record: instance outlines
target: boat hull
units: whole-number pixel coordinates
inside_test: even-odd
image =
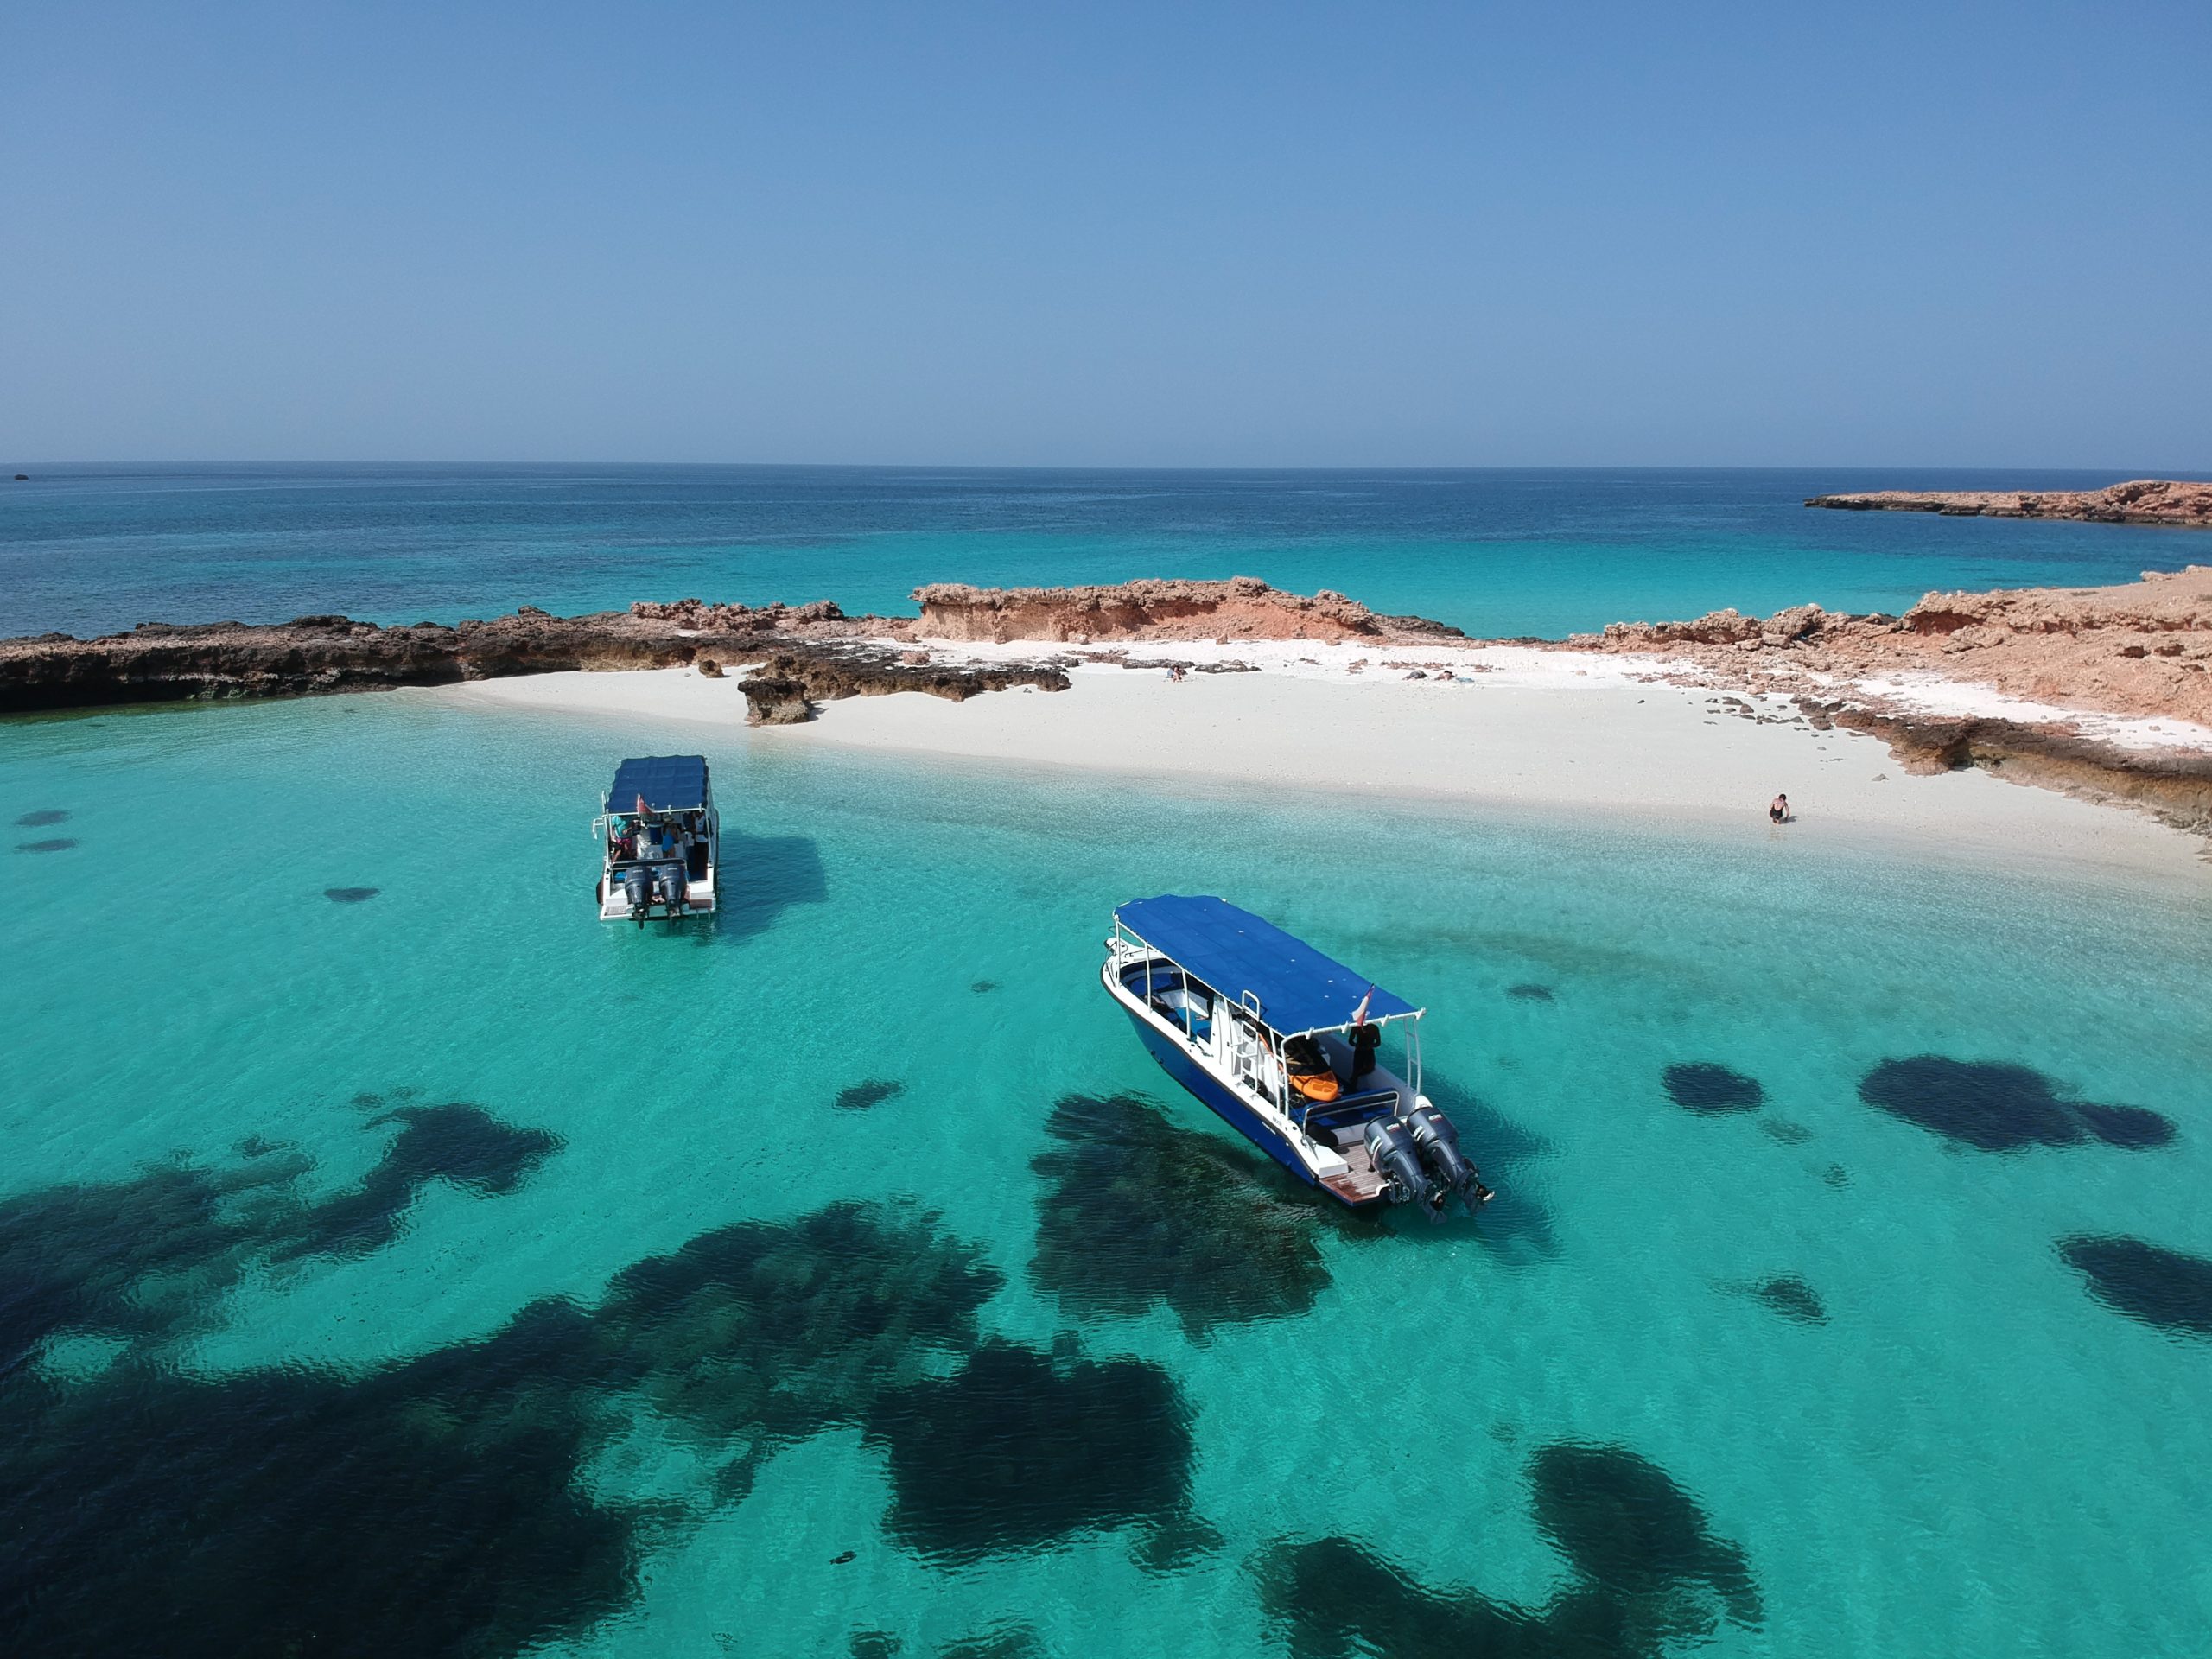
[[[1235,1129],[1308,1185],[1320,1185],[1283,1137],[1202,1068],[1185,1051],[1153,1027],[1142,1016],[1124,1006],[1123,1010],[1147,1050],[1171,1078]]]

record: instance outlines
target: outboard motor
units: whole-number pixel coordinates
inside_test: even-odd
[[[1399,1204],[1419,1200],[1429,1208],[1433,1218],[1439,1218],[1442,1194],[1434,1192],[1423,1168],[1410,1131],[1395,1117],[1380,1116],[1368,1121],[1363,1132],[1364,1144],[1377,1173],[1383,1177],[1389,1202]]]
[[[1495,1195],[1481,1180],[1478,1171],[1460,1150],[1455,1126],[1436,1107],[1424,1103],[1416,1104],[1404,1117],[1404,1123],[1424,1162],[1434,1174],[1442,1195],[1456,1194],[1470,1212]]]
[[[655,886],[657,896],[665,907],[671,919],[682,913],[685,906],[685,890],[683,866],[678,863],[658,866],[655,874]]]
[[[649,868],[641,865],[633,865],[621,872],[621,881],[631,908],[631,915],[641,927],[652,902],[652,876]]]

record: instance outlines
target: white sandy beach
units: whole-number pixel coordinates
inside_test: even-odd
[[[792,751],[833,747],[1021,766],[1075,767],[1254,788],[1339,789],[1541,813],[1821,842],[1876,843],[1911,855],[2155,875],[2212,887],[2201,843],[2138,813],[2007,783],[1980,771],[1917,777],[1902,772],[1878,740],[1842,730],[1815,731],[1782,698],[1746,700],[1764,722],[1726,708],[1720,693],[1649,678],[1668,664],[1637,658],[1502,647],[1391,652],[1294,644],[1128,647],[1128,658],[1250,662],[1259,671],[1192,674],[1175,683],[1159,667],[1082,663],[1063,694],[1021,689],[955,702],[913,693],[825,702],[813,721],[789,727],[748,728],[738,669],[721,679],[683,671],[538,674],[402,694],[482,709],[527,709],[626,725],[672,721],[711,725],[727,740]],[[944,656],[1034,659],[1067,648],[1034,644],[945,647]],[[1777,791],[1788,792],[1798,819],[1777,832],[1764,810]],[[1417,679],[1383,663],[1446,663]]]

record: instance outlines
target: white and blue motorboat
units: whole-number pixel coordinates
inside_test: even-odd
[[[1455,1199],[1471,1211],[1492,1195],[1459,1146],[1456,1128],[1421,1090],[1420,1010],[1262,918],[1216,897],[1167,895],[1128,902],[1116,909],[1100,977],[1157,1062],[1185,1090],[1293,1173],[1351,1207],[1413,1202],[1439,1218]],[[1386,1033],[1401,1039],[1395,1070],[1380,1061]]]
[[[670,919],[713,913],[717,905],[719,823],[706,760],[696,755],[632,758],[621,761],[592,827],[603,851],[603,869],[595,889],[601,919],[645,921],[656,916]]]

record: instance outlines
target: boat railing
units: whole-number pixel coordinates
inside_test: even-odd
[[[1333,1120],[1339,1125],[1360,1122],[1388,1113],[1395,1116],[1399,1111],[1402,1094],[1397,1090],[1379,1090],[1344,1096],[1332,1101],[1311,1101],[1292,1112],[1293,1120],[1302,1132],[1308,1129],[1310,1121],[1318,1115],[1325,1120]]]

